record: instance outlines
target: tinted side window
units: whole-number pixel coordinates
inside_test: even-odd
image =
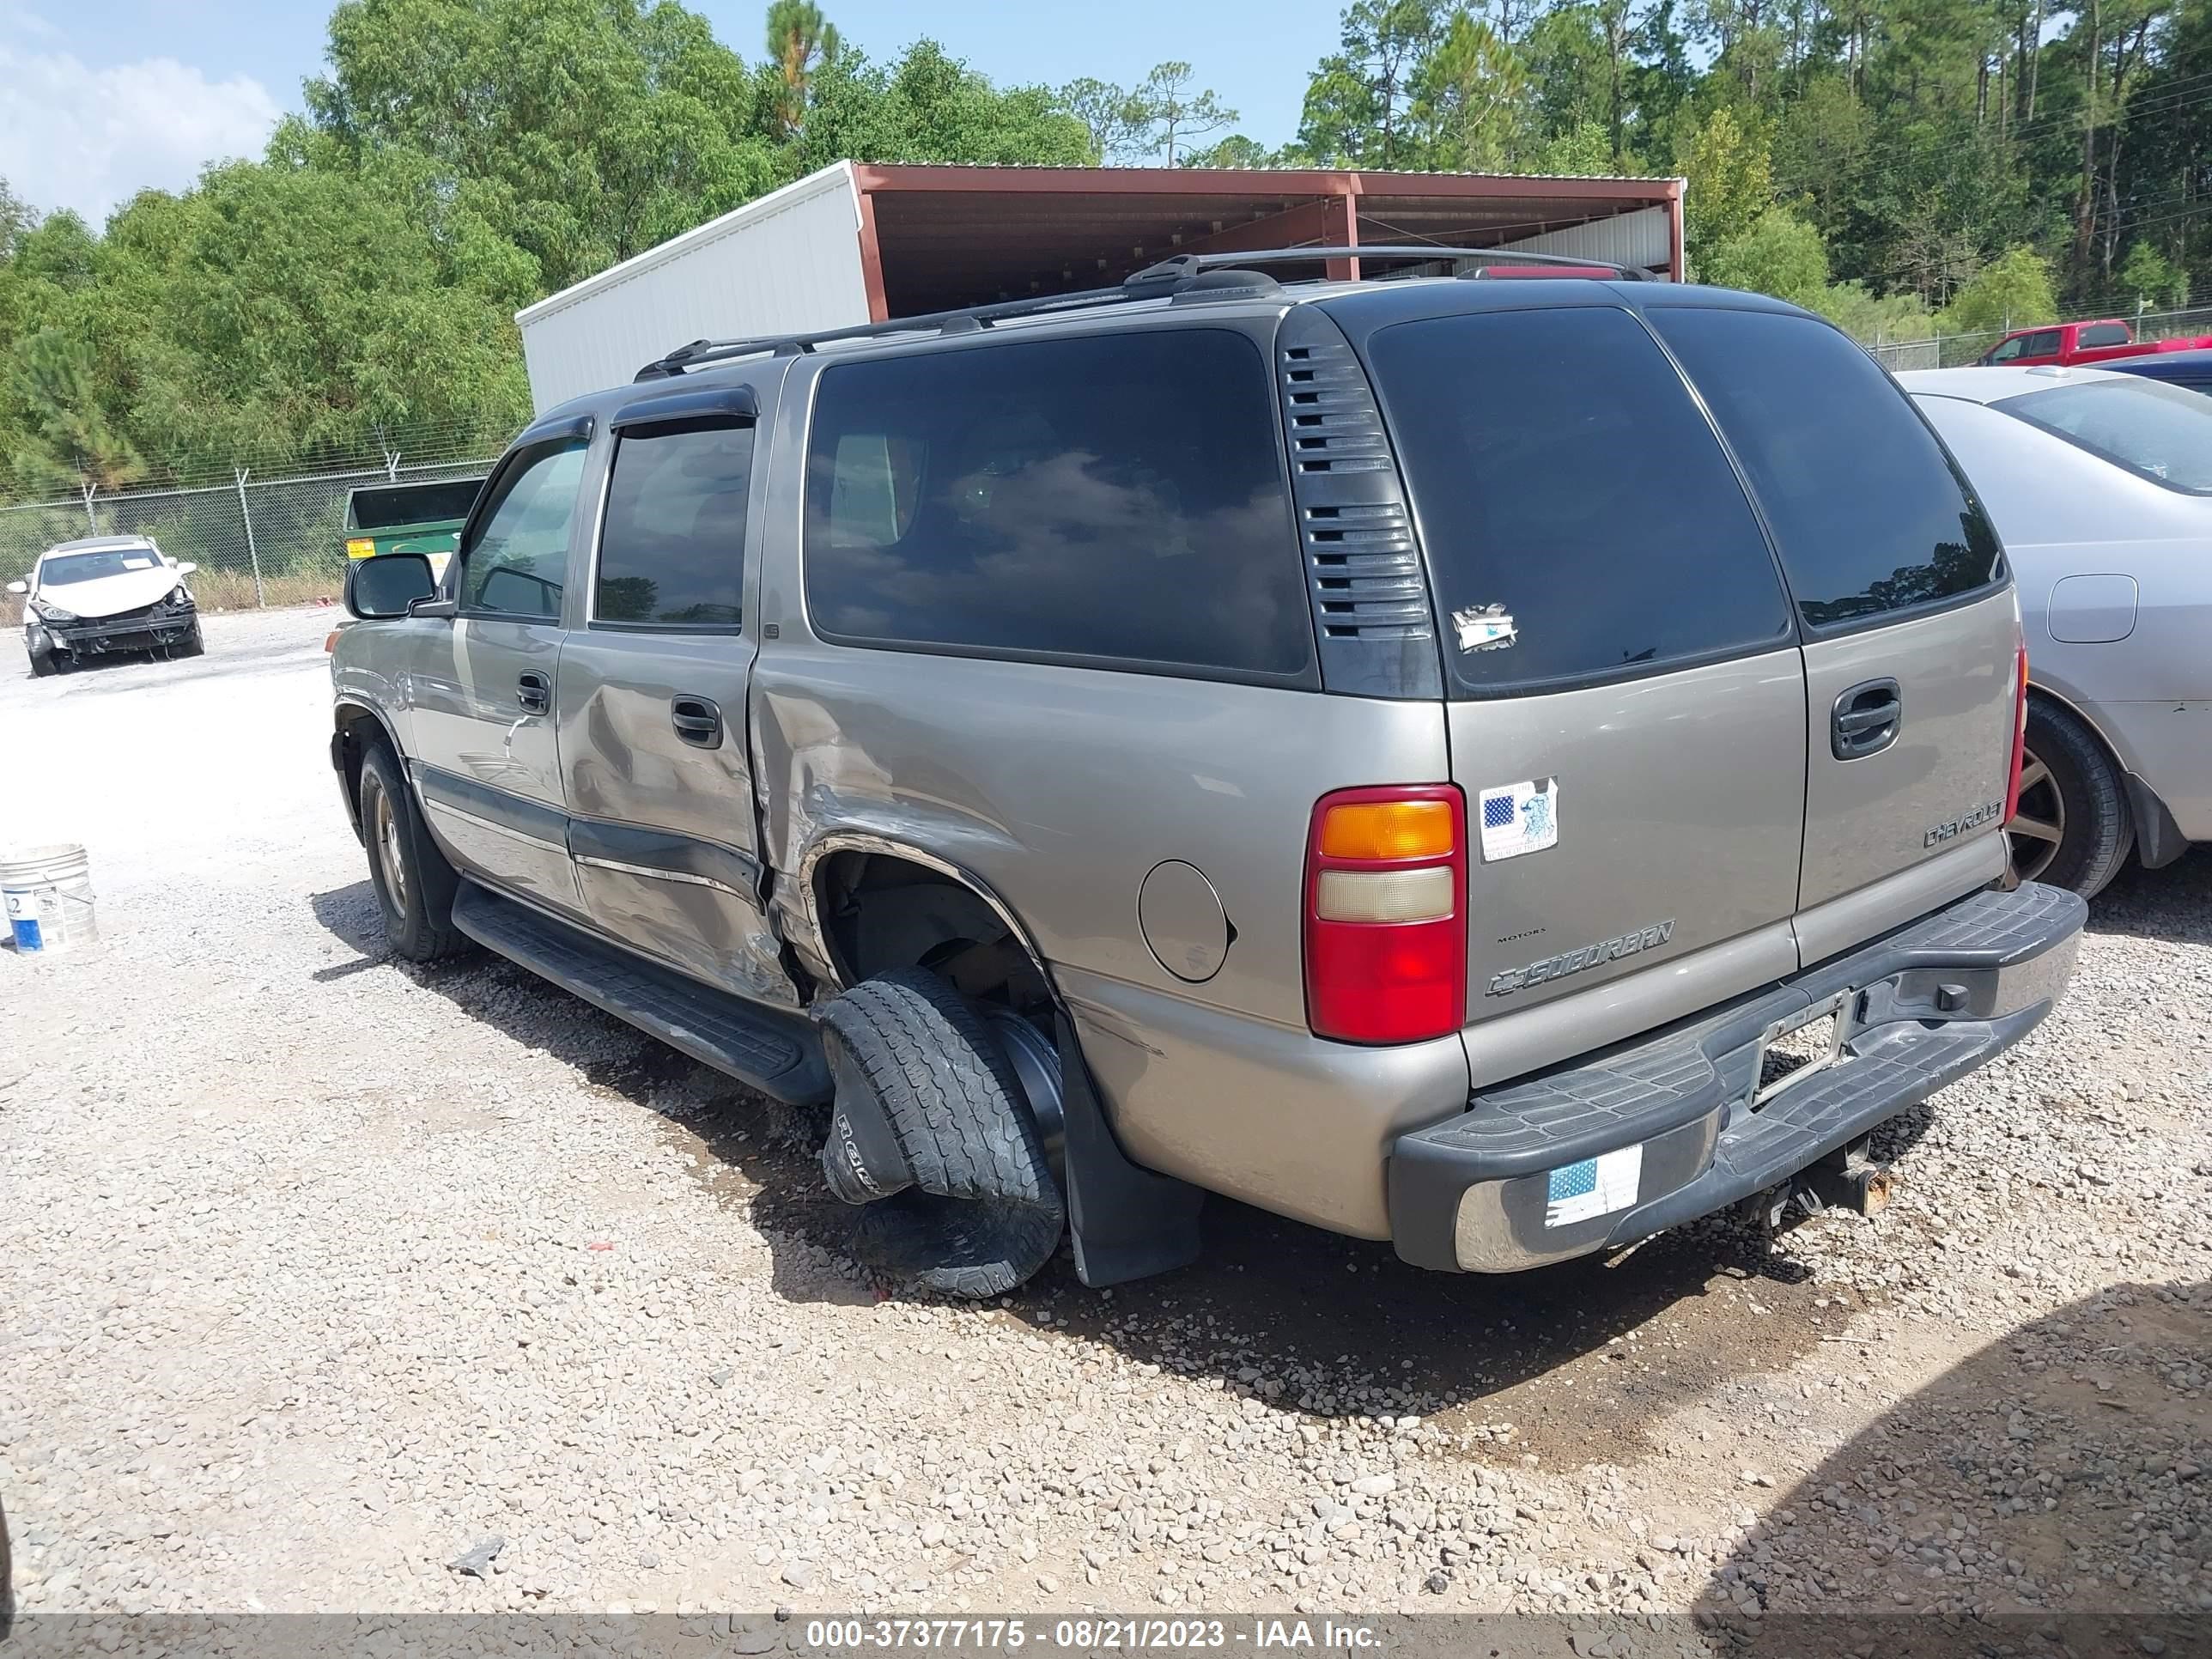
[[[747,494],[754,443],[752,427],[720,424],[647,429],[619,436],[611,466],[594,591],[593,623],[681,627],[730,628],[739,624]]]
[[[2054,330],[2039,332],[2027,337],[2021,355],[2031,357],[2057,355],[2061,351],[2062,333],[2058,331]]]
[[[2077,345],[2081,348],[2098,348],[2127,344],[2129,341],[2129,332],[2125,325],[2118,322],[2085,326],[2077,334]]]
[[[1015,343],[836,365],[822,375],[809,443],[805,540],[806,600],[817,629],[832,639],[1040,657],[1091,657],[1282,678],[1309,673],[1315,648],[1267,368],[1259,349],[1242,335],[1207,328]]]
[[[1812,319],[1765,313],[1671,308],[1654,311],[1651,321],[1686,367],[1740,458],[1771,527],[1804,621],[1813,625],[1841,623],[1964,594],[2002,579],[2004,568],[1995,530],[1905,397],[1862,349],[1831,326]]]
[[[585,457],[585,443],[580,440],[548,449],[501,479],[495,501],[466,553],[460,599],[462,609],[527,617],[558,617],[565,580],[571,527]]]
[[[1633,672],[1664,663],[1780,643],[1790,633],[1787,606],[1771,555],[1735,476],[1679,375],[1639,323],[1620,310],[1582,307],[1454,316],[1387,326],[1368,347],[1444,613],[1445,657],[1462,688],[1474,692]]]

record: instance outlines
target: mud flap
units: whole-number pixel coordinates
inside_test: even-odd
[[[1060,1059],[1066,1128],[1064,1184],[1077,1269],[1083,1285],[1097,1289],[1189,1266],[1200,1254],[1199,1217],[1205,1194],[1202,1189],[1135,1165],[1123,1152],[1107,1122],[1071,1021],[1063,1011],[1055,1013],[1055,1042]]]

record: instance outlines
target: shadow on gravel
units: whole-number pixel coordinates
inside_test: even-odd
[[[2149,872],[2131,860],[2106,890],[2092,902],[2087,930],[2094,934],[2119,934],[2198,945],[2212,944],[2212,846],[2203,846],[2162,869]]]
[[[1785,1495],[1711,1577],[1698,1620],[1730,1637],[1732,1651],[1782,1655],[1891,1653],[2205,1655],[2212,1645],[2212,1285],[2117,1285],[1995,1340],[1889,1412]]]
[[[1181,1374],[1212,1376],[1273,1408],[1321,1416],[1437,1414],[1491,1450],[1565,1463],[1625,1460],[1643,1448],[1642,1426],[1748,1375],[1784,1369],[1850,1315],[1842,1293],[1820,1285],[1759,1226],[1723,1215],[1677,1229],[1609,1263],[1595,1257],[1502,1279],[1433,1273],[1402,1263],[1389,1243],[1344,1238],[1217,1197],[1207,1201],[1200,1261],[1174,1273],[1100,1292],[1081,1286],[1066,1248],[1014,1297],[974,1310],[977,1319],[1019,1320],[1041,1340],[1104,1347]],[[317,919],[361,957],[317,971],[322,981],[386,965],[665,1121],[678,1146],[699,1158],[717,1199],[738,1205],[775,1251],[774,1289],[794,1302],[908,1297],[901,1286],[872,1284],[849,1262],[854,1212],[827,1192],[817,1158],[827,1117],[772,1103],[496,957],[474,957],[428,968],[390,961],[373,891],[366,880],[312,898]],[[1893,1157],[1926,1127],[1924,1111],[1895,1121],[1885,1151]],[[1808,1225],[1856,1226],[1856,1218],[1834,1215]]]

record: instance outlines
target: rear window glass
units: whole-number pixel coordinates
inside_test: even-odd
[[[1996,532],[1905,396],[1857,345],[1824,322],[1785,314],[1696,308],[1654,309],[1652,324],[1680,358],[1734,447],[1775,534],[1784,568],[1807,624],[1844,624],[1965,594],[2002,580],[2005,570]]]
[[[752,427],[719,424],[629,432],[620,438],[611,465],[594,590],[593,623],[682,628],[734,628],[739,623],[748,489],[754,443]]]
[[[1632,673],[1660,665],[1780,643],[1790,634],[1788,611],[1771,557],[1735,476],[1680,377],[1640,324],[1622,310],[1581,307],[1453,316],[1382,328],[1369,346],[1444,613],[1445,657],[1462,690],[1480,694],[1516,686]]]
[[[1023,343],[835,365],[823,374],[809,444],[805,543],[806,599],[816,629],[830,639],[1049,659],[1103,659],[1268,678],[1305,675],[1313,661],[1312,629],[1266,364],[1256,345],[1238,334],[1207,328]]]
[[[372,530],[466,520],[483,482],[480,477],[465,480],[356,489],[349,503],[349,528]]]
[[[2212,399],[2183,387],[2133,376],[2122,380],[2087,381],[2050,388],[1999,401],[1995,407],[2047,430],[2106,460],[2172,489],[2191,494],[2212,494]]]

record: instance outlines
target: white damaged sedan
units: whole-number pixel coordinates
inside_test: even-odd
[[[191,562],[179,563],[143,537],[106,537],[70,541],[46,550],[27,579],[9,582],[7,592],[25,597],[26,645],[33,676],[46,676],[73,665],[87,655],[137,650],[173,657],[198,656],[204,648],[196,602],[185,580],[198,568]]]

